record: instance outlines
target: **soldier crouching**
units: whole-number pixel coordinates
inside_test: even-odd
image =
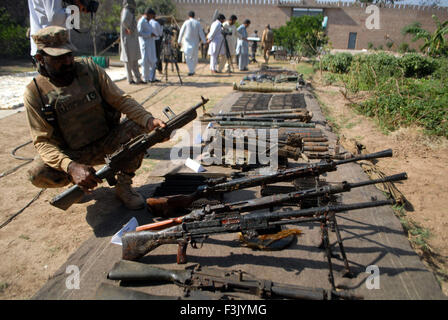
[[[34,145],[40,157],[29,171],[30,180],[35,187],[52,188],[67,186],[70,182],[79,185],[86,193],[102,182],[95,174],[94,165],[104,164],[105,156],[114,152],[123,144],[142,133],[149,132],[157,127],[165,127],[165,122],[155,118],[133,99],[121,91],[103,70],[90,59],[75,62],[72,53],[74,49],[68,39],[68,31],[64,28],[53,26],[42,29],[32,37],[39,48],[36,57],[39,74],[25,89],[24,102]],[[144,154],[128,162],[127,167],[117,174],[116,195],[129,209],[142,209],[145,204],[144,198],[131,187],[135,172],[141,165]],[[125,114],[127,118],[120,123],[121,114]]]

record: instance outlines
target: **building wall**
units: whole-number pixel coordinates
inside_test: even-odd
[[[402,28],[416,21],[420,22],[423,28],[431,31],[435,30],[435,25],[431,17],[434,13],[442,21],[448,20],[448,8],[433,9],[428,7],[392,5],[385,7],[380,7],[380,30],[367,30],[366,21],[371,14],[366,12],[366,6],[358,4],[352,5],[344,5],[320,3],[309,0],[174,0],[179,18],[186,19],[188,11],[193,10],[196,14],[205,30],[210,26],[213,13],[217,10],[228,18],[232,14],[237,15],[239,23],[248,18],[252,23],[249,29],[249,35],[255,30],[262,31],[267,23],[273,28],[277,28],[285,24],[292,17],[292,8],[324,8],[324,15],[328,16],[328,25],[327,32],[333,47],[337,49],[348,49],[349,32],[357,32],[357,39],[355,49],[367,49],[370,41],[376,47],[381,45],[387,50],[386,43],[390,41],[394,43],[392,50],[397,50],[400,43],[407,42],[411,47],[418,48],[419,43],[411,43],[411,36],[403,36],[401,32]]]
[[[418,43],[412,43],[411,36],[405,36],[401,34],[402,28],[416,21],[420,22],[424,29],[433,31],[436,27],[434,22],[431,17],[433,13],[442,21],[448,20],[448,15],[447,10],[417,10],[412,8],[380,8],[379,30],[369,30],[366,26],[366,21],[372,13],[366,13],[365,8],[355,7],[344,7],[340,8],[325,8],[324,13],[328,18],[328,27],[327,32],[334,48],[339,49],[346,49],[348,45],[349,32],[357,32],[357,39],[355,49],[367,49],[370,41],[376,48],[381,45],[387,50],[386,43],[390,41],[394,43],[393,50],[397,50],[398,46],[404,42],[408,43],[411,47],[418,48]]]
[[[188,12],[192,10],[195,12],[195,17],[198,18],[205,31],[211,24],[213,15],[216,10],[225,15],[227,20],[233,13],[238,17],[238,21],[241,25],[245,19],[251,20],[251,24],[248,30],[250,36],[257,29],[260,36],[267,23],[270,23],[271,28],[277,28],[285,24],[290,18],[292,9],[288,7],[284,8],[273,4],[264,4],[262,0],[256,4],[250,4],[250,2],[255,0],[249,0],[249,4],[241,4],[231,3],[231,0],[227,3],[214,3],[204,3],[204,0],[200,3],[191,3],[177,2],[182,0],[177,0],[176,2],[177,16],[182,19],[187,19]]]

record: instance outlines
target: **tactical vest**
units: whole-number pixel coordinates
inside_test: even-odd
[[[77,150],[103,138],[109,133],[111,129],[119,123],[121,113],[109,105],[102,97],[99,85],[98,75],[94,66],[88,64],[93,64],[92,60],[84,60],[83,63],[75,62],[76,70],[77,75],[70,86],[66,87],[56,87],[46,78],[40,75],[35,78],[36,83],[43,99],[42,103],[51,106],[56,121],[52,124],[47,115],[43,114],[43,117],[60,133],[68,148],[73,150]]]

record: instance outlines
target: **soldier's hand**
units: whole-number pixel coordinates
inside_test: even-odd
[[[165,122],[157,118],[150,118],[148,121],[147,125],[147,129],[150,131],[154,130],[155,128],[160,127],[162,128],[166,126]]]
[[[151,131],[158,127],[159,127],[163,128],[167,126],[166,125],[163,121],[157,118],[151,118],[148,120],[147,127],[148,131]],[[164,142],[169,140],[169,138],[166,138],[164,141]]]
[[[84,192],[89,193],[91,189],[96,188],[97,184],[102,182],[102,180],[96,176],[94,168],[89,166],[72,161],[68,168],[68,173],[71,177],[74,184],[76,184],[82,188]]]

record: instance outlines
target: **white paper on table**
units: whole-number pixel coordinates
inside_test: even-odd
[[[195,161],[190,158],[187,158],[185,164],[188,168],[192,169],[193,171],[197,173],[206,171],[206,169],[199,163]]]
[[[137,219],[134,217],[132,217],[128,223],[112,237],[111,242],[111,243],[119,245],[122,245],[122,240],[121,240],[123,233],[133,231],[135,231],[138,225],[139,225]]]

